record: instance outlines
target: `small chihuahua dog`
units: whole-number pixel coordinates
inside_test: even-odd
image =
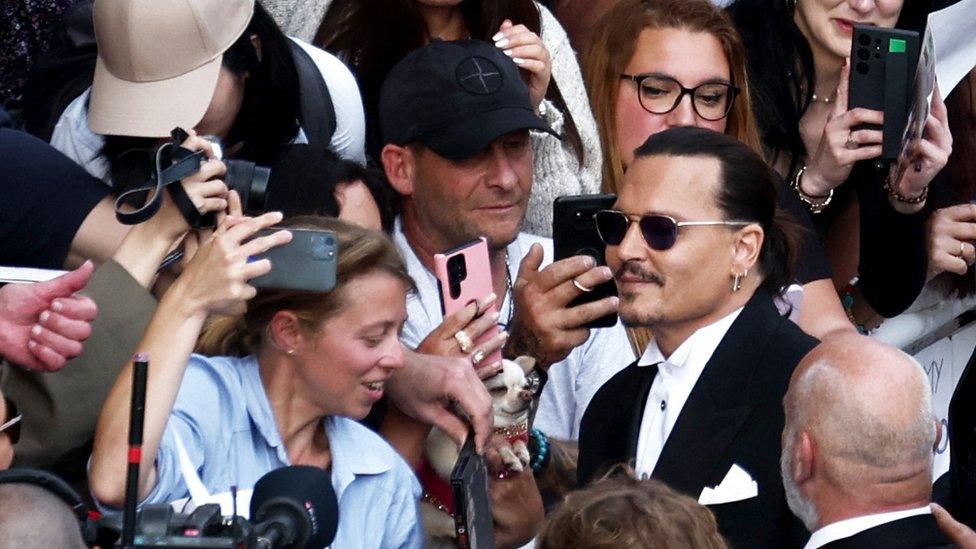
[[[529,388],[526,376],[535,367],[535,360],[524,356],[513,360],[502,360],[502,371],[483,382],[491,395],[495,433],[503,435],[507,440],[498,450],[506,469],[499,474],[521,473],[531,460],[527,446],[529,422],[529,414],[533,399],[533,395]],[[459,454],[459,449],[455,442],[435,427],[428,436],[425,446],[426,459],[440,478],[448,483]],[[440,547],[432,540],[438,538],[455,538],[454,519],[425,501],[421,508],[428,537],[432,544],[427,547]]]

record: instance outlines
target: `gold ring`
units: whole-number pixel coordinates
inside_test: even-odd
[[[466,353],[473,347],[473,342],[469,335],[463,330],[460,330],[453,335],[458,344],[462,352]]]
[[[594,288],[587,287],[581,284],[575,279],[574,280],[573,278],[572,283],[576,288],[582,292],[587,293],[592,292]]]
[[[859,148],[859,144],[853,135],[853,131],[848,136],[845,146],[847,149],[852,150]]]
[[[485,356],[484,352],[480,349],[478,349],[472,354],[471,359],[472,364],[476,366],[484,360]]]

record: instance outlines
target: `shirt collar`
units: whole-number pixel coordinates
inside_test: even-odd
[[[656,340],[652,339],[638,362],[639,367],[649,366],[663,362],[679,367],[690,362],[701,363],[702,368],[708,360],[743,309],[741,307],[724,317],[713,323],[698,329],[675,350],[669,357],[665,357],[657,344]]]
[[[925,506],[907,510],[875,514],[847,519],[829,524],[815,531],[803,549],[815,549],[835,541],[848,538],[869,529],[902,519],[920,515],[931,514],[931,510],[929,506]]]
[[[372,437],[364,437],[358,430],[366,429],[350,418],[326,417],[322,422],[328,436],[334,474],[338,478],[347,478],[346,484],[351,481],[353,476],[382,474],[393,468],[394,462],[387,448],[378,448]],[[247,409],[261,435],[271,447],[276,448],[281,463],[290,464],[286,450],[276,424],[271,406],[260,377],[258,362],[253,354],[241,360],[240,369],[246,397]]]

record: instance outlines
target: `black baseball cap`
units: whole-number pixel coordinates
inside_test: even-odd
[[[500,136],[519,129],[536,129],[560,137],[546,122],[534,113],[528,89],[520,75],[517,65],[492,44],[477,40],[442,41],[437,40],[410,53],[391,70],[382,86],[379,105],[379,120],[384,143],[403,145],[420,142],[441,156],[453,160],[462,160],[473,157]]]

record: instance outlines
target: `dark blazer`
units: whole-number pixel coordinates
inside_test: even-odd
[[[781,435],[784,424],[783,398],[792,373],[800,359],[818,343],[777,311],[769,292],[758,290],[731,326],[703,370],[667,440],[652,476],[696,500],[704,487],[718,486],[734,463],[746,470],[758,484],[758,498],[710,506],[718,521],[720,531],[734,547],[786,547],[803,544],[809,535],[788,509],[780,476]],[[579,442],[578,481],[583,486],[612,466],[635,458],[640,425],[656,367],[637,367],[636,361],[605,383],[590,402],[581,422]]]
[[[880,525],[847,538],[840,539],[822,546],[825,549],[872,549],[876,548],[895,549],[928,549],[956,547],[939,529],[932,515],[927,514],[910,517]]]

